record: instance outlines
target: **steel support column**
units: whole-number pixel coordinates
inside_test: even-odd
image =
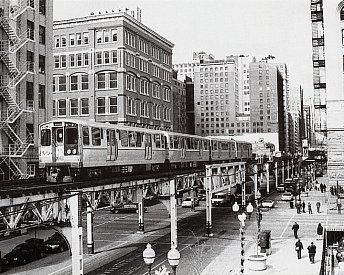
[[[138,204],[139,224],[138,234],[139,233],[144,233],[144,204],[143,193],[143,189],[139,188],[136,191],[137,200]]]
[[[72,195],[69,200],[70,204],[70,209],[71,219],[70,217],[71,225],[71,232],[72,240],[71,244],[72,260],[72,275],[83,275],[83,252],[82,229],[82,225],[81,208],[80,210],[81,204],[81,192],[72,192]]]
[[[266,174],[267,184],[267,194],[271,193],[270,192],[270,188],[269,175],[269,165],[270,167],[269,163],[265,163]]]
[[[87,242],[88,254],[94,254],[95,251],[94,246],[93,223],[93,212],[92,207],[91,207],[88,202],[87,209]]]
[[[208,237],[213,236],[212,232],[211,234],[212,226],[212,207],[211,203],[212,191],[212,187],[211,183],[212,179],[211,176],[212,174],[211,167],[207,167],[206,170],[206,176],[205,180],[206,186],[205,184],[206,190],[206,233]]]
[[[171,247],[173,247],[177,248],[177,217],[176,198],[176,183],[174,179],[169,181],[170,189],[170,207],[171,227]]]

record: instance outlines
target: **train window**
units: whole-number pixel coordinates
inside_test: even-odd
[[[42,129],[41,132],[41,145],[44,146],[50,146],[51,144],[51,130],[49,129]]]
[[[142,143],[143,133],[138,132],[137,135],[136,143],[136,147],[142,147]]]
[[[92,145],[96,146],[100,146],[101,144],[101,130],[100,128],[96,128],[92,127]]]
[[[63,141],[63,130],[64,129],[60,128],[56,130],[56,142],[58,143],[62,143]]]
[[[170,144],[169,146],[172,150],[174,147],[174,139],[175,137],[170,135],[169,138],[169,142]]]
[[[71,145],[79,144],[78,143],[78,132],[77,128],[76,128],[72,127],[74,128],[66,128],[65,131],[65,143]]]
[[[165,148],[165,139],[163,135],[162,134],[160,140],[161,138],[161,148]]]
[[[90,143],[89,132],[89,128],[84,126],[82,127],[83,135],[83,144],[85,145],[89,145]]]
[[[155,138],[156,148],[160,148],[161,147],[161,143],[160,136],[159,134],[155,134]]]
[[[136,132],[129,132],[129,147],[135,147],[136,143]]]
[[[180,141],[179,137],[175,136],[174,137],[174,148],[176,149],[180,148],[179,143],[180,145],[179,139]]]
[[[118,136],[120,141],[121,139],[121,146],[124,147],[128,147],[128,132],[123,130],[119,130],[121,131],[118,131]]]

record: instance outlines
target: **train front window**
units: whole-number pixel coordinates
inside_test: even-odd
[[[56,142],[58,143],[62,143],[63,141],[63,130],[64,129],[60,128],[56,130]]]
[[[41,132],[41,145],[44,146],[50,146],[51,144],[51,130],[49,129],[42,129]]]
[[[71,145],[79,144],[78,143],[78,132],[77,128],[66,128],[65,133],[66,137],[65,138],[66,144]]]

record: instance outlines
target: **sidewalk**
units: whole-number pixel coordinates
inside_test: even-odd
[[[307,234],[306,236],[302,236],[302,241],[304,248],[302,252],[302,258],[298,261],[295,249],[296,238],[284,236],[272,239],[271,244],[272,252],[267,259],[267,269],[262,271],[253,271],[249,269],[249,263],[247,259],[248,255],[256,255],[256,244],[252,238],[247,237],[245,240],[245,254],[244,275],[314,275],[319,274],[322,254],[322,240],[316,240],[314,235]],[[221,254],[204,269],[201,275],[211,275],[230,274],[235,275],[239,274],[240,254],[240,245],[238,240],[236,247],[235,246],[227,247]],[[311,190],[308,197],[303,197],[302,200],[311,201],[313,206],[313,212],[316,211],[315,205],[315,201],[321,201],[321,214],[316,214],[326,219],[327,213],[326,198],[325,194],[319,191]],[[313,241],[317,248],[317,252],[315,256],[315,264],[311,264],[308,255],[307,247]],[[286,210],[292,215],[296,213],[295,208]],[[317,181],[326,183],[327,178],[321,178]],[[298,217],[301,218],[302,214]]]

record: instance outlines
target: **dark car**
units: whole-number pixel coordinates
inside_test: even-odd
[[[124,204],[120,204],[116,205],[111,208],[111,212],[116,213],[138,213],[138,203],[128,203]],[[144,206],[144,212],[148,211],[147,210],[146,206],[145,208]]]
[[[64,238],[60,233],[56,232],[51,236],[44,242],[45,252],[48,253],[57,253],[65,251],[69,249],[69,246],[67,242]]]
[[[42,239],[30,239],[23,243],[18,245],[10,252],[4,256],[4,258],[10,266],[11,265],[15,266],[22,265],[23,265],[29,262],[31,262],[44,257],[45,256],[44,249],[44,240]]]

